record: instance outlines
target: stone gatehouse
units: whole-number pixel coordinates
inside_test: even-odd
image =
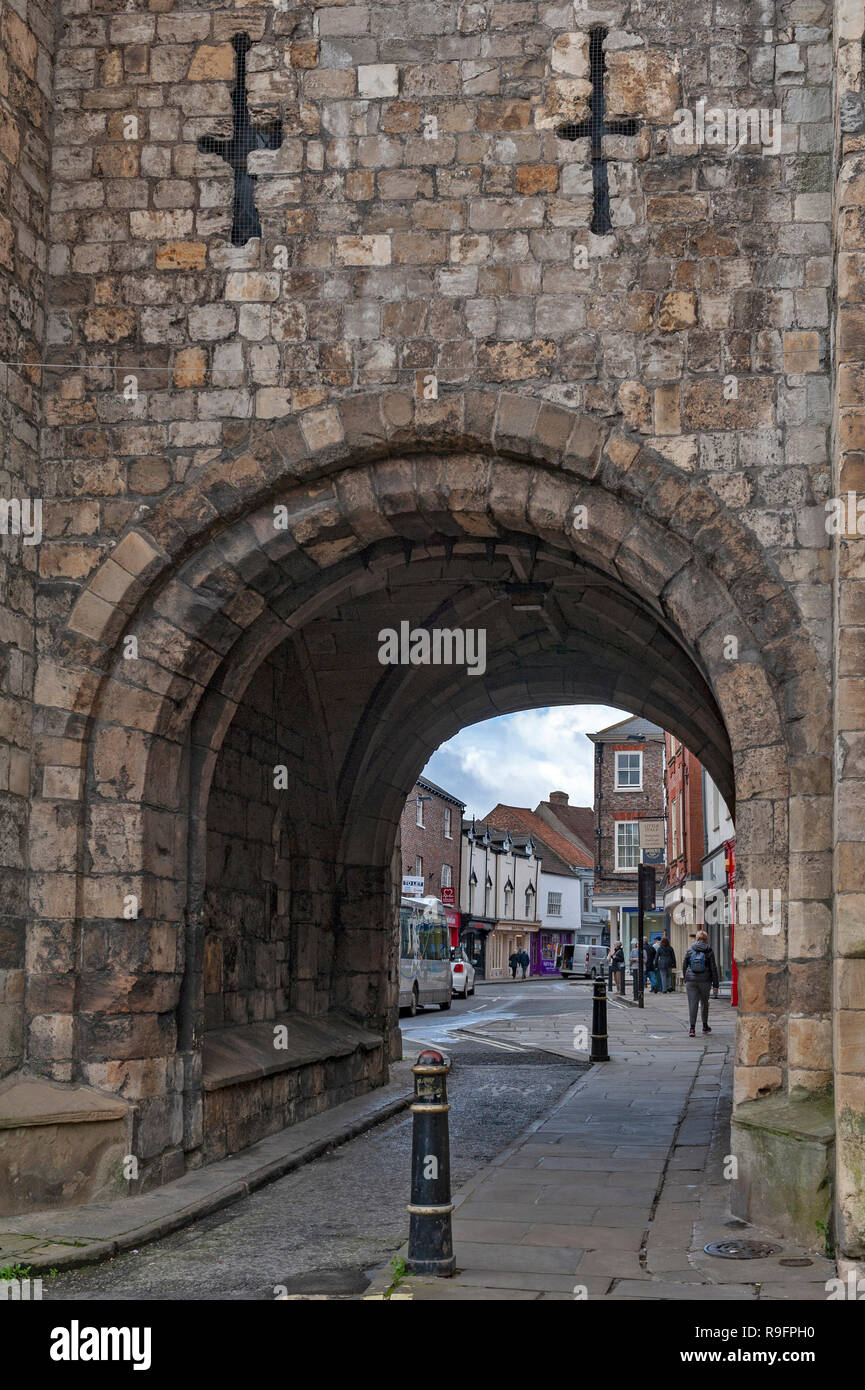
[[[806,1190],[798,1227],[810,1239],[829,1206],[840,1251],[865,1256],[865,545],[856,528],[856,496],[865,490],[865,159],[861,0],[617,0],[173,5],[173,0],[4,0],[0,22],[0,224],[3,486],[0,778],[0,1155],[12,1157],[5,1210],[142,1190],[382,1080],[398,1045],[393,924],[401,805],[433,748],[468,722],[529,706],[586,700],[623,706],[668,728],[700,758],[735,811],[740,882],[783,893],[783,930],[737,929],[741,997],[736,1074],[742,1210],[766,1185]],[[487,629],[487,670],[474,680],[452,667],[382,667],[375,634],[400,621]],[[542,612],[515,609],[513,585],[544,586]],[[827,526],[827,502],[851,494],[845,525]],[[41,501],[39,541],[15,507]]]

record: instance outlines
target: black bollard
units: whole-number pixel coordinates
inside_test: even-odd
[[[590,1058],[591,1062],[610,1060],[608,1048],[606,984],[604,978],[600,977],[594,981],[592,1029],[592,1042]]]
[[[448,1277],[455,1272],[456,1264],[453,1251],[448,1118],[447,1079],[450,1063],[440,1052],[430,1049],[421,1053],[412,1069],[415,1079],[415,1098],[410,1108],[413,1114],[412,1162],[409,1242],[406,1266],[408,1272]]]

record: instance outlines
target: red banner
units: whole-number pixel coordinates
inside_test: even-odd
[[[453,908],[445,908],[445,915],[447,920],[450,937],[450,944],[456,948],[459,944],[459,936],[461,913]]]
[[[725,857],[727,874],[730,927],[731,969],[731,1007],[736,1007],[738,1003],[738,972],[735,957],[735,913],[734,909],[735,897],[735,840],[725,841]]]

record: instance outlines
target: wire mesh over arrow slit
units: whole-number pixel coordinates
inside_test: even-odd
[[[254,125],[250,118],[246,88],[246,56],[252,46],[252,41],[248,33],[238,33],[231,39],[236,59],[235,83],[232,90],[233,130],[230,139],[206,134],[198,139],[199,152],[216,154],[227,162],[234,172],[234,192],[231,243],[236,246],[244,245],[251,237],[261,237],[261,226],[255,202],[256,176],[248,172],[247,163],[250,152],[263,149],[277,149],[282,145],[283,123],[279,117],[264,125]]]

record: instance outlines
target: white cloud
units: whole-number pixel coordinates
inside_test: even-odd
[[[594,788],[593,771],[594,745],[585,736],[629,716],[628,712],[604,706],[579,705],[527,710],[466,727],[437,750],[423,771],[430,779],[467,802],[466,815],[484,816],[497,802],[533,808],[553,790],[567,791],[572,804],[592,805]]]

